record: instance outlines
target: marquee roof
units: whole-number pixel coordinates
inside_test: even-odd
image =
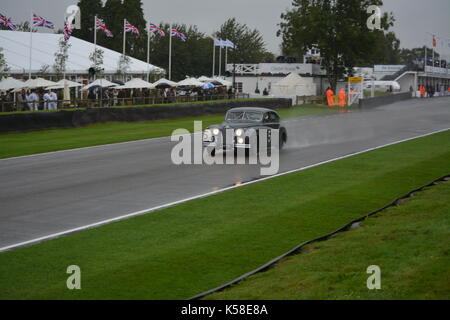
[[[0,30],[0,46],[3,50],[7,63],[11,70],[11,74],[22,73],[28,74],[29,66],[30,44],[30,32],[25,32],[4,30]],[[43,33],[35,32],[32,36],[32,73],[36,73],[45,65],[49,66],[49,73],[53,72],[53,66],[55,58],[54,54],[58,51],[59,47],[58,43],[63,34]],[[69,41],[71,45],[69,49],[69,54],[66,73],[71,74],[82,74],[87,73],[92,64],[89,58],[89,54],[94,51],[94,44],[71,36]],[[103,67],[106,74],[115,73],[118,67],[118,63],[121,53],[97,45],[98,48],[104,51]],[[130,58],[130,67],[127,73],[146,73],[149,67],[150,72],[165,72],[160,68],[134,58]]]

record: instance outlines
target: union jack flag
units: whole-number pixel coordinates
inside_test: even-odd
[[[174,36],[179,38],[183,41],[186,41],[187,40],[187,36],[177,30],[172,28],[171,31],[171,36]]]
[[[149,29],[149,31],[153,32],[155,34],[159,34],[161,36],[165,36],[165,34],[163,30],[154,24],[150,24]]]
[[[113,35],[111,31],[107,28],[103,20],[96,17],[95,26],[96,24],[96,30],[101,30],[105,33],[107,37],[113,37]]]
[[[69,28],[71,27],[69,25],[66,19],[64,22],[63,33],[64,31],[64,40],[67,41],[68,41],[71,36],[73,30]]]
[[[139,35],[139,31],[136,27],[132,25],[126,20],[125,19],[124,30],[126,32],[131,32],[135,34]]]
[[[0,26],[4,26],[9,28],[9,29],[13,30],[13,31],[17,29],[17,26],[13,23],[11,22],[11,18],[7,18],[7,17],[1,14],[0,15]]]
[[[51,22],[42,17],[35,14],[33,14],[33,26],[40,27],[44,27],[52,29],[54,29],[54,24]]]

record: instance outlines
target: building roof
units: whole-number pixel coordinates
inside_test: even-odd
[[[30,33],[17,31],[0,30],[0,46],[3,50],[8,65],[12,74],[23,73],[28,74],[29,68],[30,42]],[[59,41],[63,35],[62,34],[42,33],[35,32],[32,36],[32,73],[38,72],[43,66],[48,65],[50,68],[48,72],[52,74],[55,57],[54,55],[59,49]],[[71,45],[68,52],[69,54],[66,66],[66,73],[73,74],[82,74],[87,73],[92,64],[89,58],[89,54],[94,51],[94,44],[71,36],[69,41]],[[104,51],[103,63],[104,72],[108,74],[117,72],[118,64],[121,53],[97,45],[97,48]],[[130,57],[130,63],[128,73],[146,73],[149,67],[150,72],[165,72],[160,68],[134,58]]]

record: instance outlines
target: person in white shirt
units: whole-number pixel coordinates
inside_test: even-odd
[[[56,93],[50,90],[49,95],[50,95],[49,110],[57,110],[57,102],[58,98]]]
[[[29,109],[32,111],[37,111],[38,109],[39,96],[32,90],[30,94],[27,95],[27,100]]]
[[[44,94],[44,110],[57,110],[57,98],[58,100],[56,93],[49,89],[47,93]]]
[[[48,90],[44,95],[43,97],[44,103],[44,110],[50,110],[50,104],[49,106],[51,99],[50,95],[51,91],[52,90]]]

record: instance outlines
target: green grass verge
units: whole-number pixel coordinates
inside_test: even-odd
[[[450,261],[450,251],[448,245],[450,241],[450,182],[445,182],[417,194],[415,198],[406,201],[400,206],[391,208],[363,222],[361,227],[338,235],[327,241],[308,245],[302,250],[302,254],[284,259],[269,271],[255,275],[220,293],[210,295],[205,299],[273,299],[277,300],[306,299],[450,299],[450,283],[449,279]],[[366,267],[377,264],[381,270],[381,290],[368,290],[366,284],[368,276]]]
[[[167,136],[170,136],[174,129],[183,128],[193,131],[193,120],[202,120],[204,127],[213,124],[223,122],[223,115],[207,115],[202,117],[142,122],[123,122],[98,124],[77,128],[64,129],[44,130],[22,133],[9,133],[0,135],[0,158],[4,158],[25,155],[84,147],[137,140]],[[324,107],[305,106],[288,109],[283,109],[279,110],[280,114],[283,118],[294,117],[316,114],[329,113],[336,112],[336,109],[332,109]]]
[[[358,217],[381,207],[393,199],[450,171],[450,131],[391,146],[296,173],[239,188],[210,197],[193,201],[160,211],[12,251],[0,253],[0,299],[184,299],[227,282],[261,265],[302,242],[330,232]],[[66,268],[70,265],[79,265],[82,272],[82,290],[69,291],[66,287]]]

